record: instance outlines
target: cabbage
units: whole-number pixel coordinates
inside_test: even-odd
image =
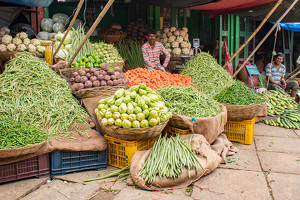
[[[125,90],[124,89],[121,89],[117,90],[114,94],[115,98],[121,98],[124,94]]]
[[[149,118],[149,120],[153,118],[158,118],[158,112],[155,110],[151,110],[149,114],[148,120]]]
[[[113,115],[109,110],[107,113],[106,111],[105,118],[110,119],[108,118],[112,118]]]
[[[143,111],[143,114],[145,115],[145,119],[146,118],[149,116],[150,112],[147,108],[146,110]]]
[[[70,34],[70,32],[66,37],[63,43],[63,44],[67,45],[65,44],[71,44],[72,42],[72,38]]]
[[[64,49],[67,49],[65,50],[70,51],[71,45],[72,44],[69,44],[65,45]]]
[[[140,126],[143,128],[150,126],[149,125],[149,124],[147,120],[143,120],[140,122]]]
[[[125,113],[121,114],[121,117],[120,117],[122,121],[128,119],[129,115]]]
[[[129,120],[125,119],[125,121],[124,119],[122,124],[123,128],[131,128],[131,122]]]
[[[132,122],[136,120],[137,118],[138,117],[134,114],[130,114],[128,118],[128,120]]]
[[[121,114],[118,112],[114,112],[113,115],[113,117],[115,120],[120,118]]]
[[[53,26],[53,31],[57,33],[58,32],[64,32],[65,30],[64,24],[60,23],[55,23]]]
[[[65,60],[67,57],[69,53],[68,51],[64,49],[60,49],[56,55],[55,57],[60,58]]]
[[[124,122],[120,119],[116,119],[115,121],[115,125],[121,127],[122,127],[123,123]]]
[[[161,121],[159,117],[157,117],[156,120],[157,120],[157,124],[159,124]]]
[[[53,37],[55,37],[56,33],[49,33],[48,38],[48,40],[52,40]]]
[[[134,112],[134,108],[132,104],[133,103],[128,103],[127,106],[127,113],[129,114],[133,114]]]
[[[166,114],[162,114],[160,117],[161,122],[164,122],[168,120],[168,116]]]
[[[51,33],[53,29],[52,28],[54,23],[52,19],[48,18],[44,18],[43,20],[42,18],[41,24],[41,28],[42,30],[50,33],[50,31]],[[48,36],[47,34],[47,38],[48,40]]]
[[[109,118],[108,121],[107,119],[108,125],[114,125],[115,121],[113,118]]]
[[[49,36],[49,33],[45,31],[42,31],[38,33],[37,36],[38,39],[48,40]]]
[[[104,117],[101,121],[101,123],[105,126],[109,125],[108,124],[108,120],[105,118]]]
[[[152,126],[152,127],[157,125],[158,123],[157,119],[155,118],[151,118],[153,119],[149,120],[149,125]]]
[[[145,114],[143,113],[139,113],[136,115],[136,119],[139,121],[141,121],[145,119]]]
[[[103,104],[99,104],[98,106],[98,110],[105,109],[105,105]]]
[[[127,107],[125,103],[121,103],[121,105],[119,107],[119,112],[122,113],[126,113],[127,109]]]
[[[136,120],[132,122],[132,128],[140,128],[140,125],[139,121]]]
[[[67,23],[67,18],[68,20],[69,16],[63,13],[57,13],[52,16],[52,20],[56,23],[62,23],[64,25],[68,24]]]
[[[110,108],[112,113],[117,112],[118,112],[119,108],[118,106],[114,105],[113,104]]]
[[[142,109],[141,108],[137,106],[137,107],[134,108],[134,114],[142,113]]]

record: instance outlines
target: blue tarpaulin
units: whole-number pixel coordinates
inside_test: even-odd
[[[20,5],[29,6],[46,7],[47,7],[54,1],[52,0],[0,0],[3,2],[11,3]]]
[[[284,29],[289,30],[296,32],[300,32],[300,23],[279,23],[280,27]],[[274,24],[276,23],[272,22],[270,23]]]

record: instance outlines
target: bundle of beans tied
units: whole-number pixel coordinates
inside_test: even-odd
[[[146,41],[146,36],[149,29],[148,23],[147,25],[142,19],[138,19],[138,21],[136,22],[130,22],[126,29],[127,37],[128,38],[133,40],[137,40],[138,42],[142,42]]]
[[[114,86],[122,84],[128,84],[128,81],[122,71],[119,67],[115,67],[115,69],[110,69],[109,65],[106,63],[102,63],[100,68],[84,68],[79,70],[78,72],[73,72],[73,76],[70,80],[71,83],[70,88],[74,91],[80,90],[86,88],[98,87],[103,86]]]

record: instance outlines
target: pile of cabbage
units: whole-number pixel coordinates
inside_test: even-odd
[[[191,44],[189,41],[188,29],[185,27],[181,28],[183,29],[178,29],[174,27],[170,27],[172,28],[164,28],[164,30],[162,34],[159,30],[157,33],[157,41],[161,42],[168,51],[173,55],[178,55],[183,54],[187,55],[191,54]]]
[[[60,49],[56,55],[57,58],[60,58],[66,60],[67,56],[68,57],[71,46],[72,40],[72,31],[69,31],[69,32],[64,41]],[[54,49],[55,51],[58,47],[61,41],[65,34],[65,33],[58,32],[55,36],[55,40],[56,40],[54,44]]]
[[[1,40],[0,43],[0,50],[1,52],[8,51],[20,51],[20,52],[24,51],[28,51],[31,53],[44,53],[45,51],[45,46],[42,46],[41,42],[37,39],[29,39],[27,33],[23,32],[21,32],[16,34],[16,37],[13,38],[11,35],[4,35]]]
[[[113,44],[109,44],[101,41],[102,42],[97,42],[92,44],[94,48],[95,54],[98,55],[103,55],[104,59],[107,63],[122,63],[124,62],[117,49]]]
[[[95,111],[99,122],[104,126],[113,125],[118,126],[122,128],[143,128],[151,126],[152,127],[157,125],[162,122],[166,122],[170,118],[172,117],[172,114],[165,105],[160,96],[154,91],[147,87],[144,83],[140,83],[139,85],[133,86],[128,90],[120,89],[116,91],[114,95],[106,99],[100,100],[98,103],[98,107]]]

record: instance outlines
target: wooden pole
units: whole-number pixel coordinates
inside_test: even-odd
[[[91,27],[86,35],[79,45],[75,52],[72,56],[68,63],[67,67],[69,67],[72,63],[83,46],[95,29],[106,13],[114,1],[115,0],[109,0],[106,4],[104,8],[98,16],[94,23],[93,23],[92,27]]]
[[[84,1],[85,0],[80,0],[80,2],[78,4],[77,9],[68,27],[68,28],[65,33],[64,36],[61,41],[59,45],[55,51],[53,55],[53,59],[54,58],[60,49],[67,36],[75,21],[81,8]]]
[[[299,0],[295,0],[290,6],[284,13],[277,21],[270,30],[260,42],[257,46],[249,56],[244,62],[241,67],[237,70],[233,76],[233,79],[239,72],[246,64],[259,48],[267,38],[279,24],[282,20],[289,12],[294,6],[298,1]]]
[[[285,81],[287,81],[294,78],[295,77],[300,73],[300,71],[299,71],[292,76]],[[300,67],[300,66],[299,66],[295,71]]]
[[[239,54],[239,53],[250,41],[257,33],[260,30],[267,20],[273,13],[277,8],[283,0],[278,0],[277,2],[272,9],[267,15],[257,28],[253,33],[244,43],[235,53],[223,66],[224,70],[225,68],[228,64],[228,63],[232,61],[235,56]]]
[[[286,77],[286,78],[290,78],[289,77],[300,69],[300,64],[296,69],[287,76]]]

